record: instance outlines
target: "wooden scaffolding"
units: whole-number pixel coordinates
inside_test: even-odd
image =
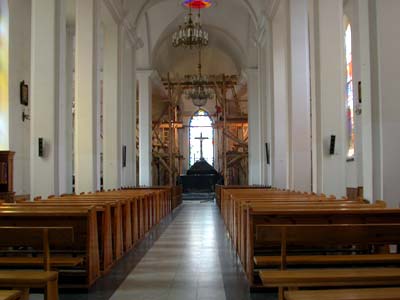
[[[222,80],[214,80],[214,86],[218,108],[217,119],[214,124],[216,131],[216,137],[218,145],[218,163],[221,173],[224,177],[224,185],[244,185],[248,184],[248,128],[247,105],[247,100],[240,97],[236,91],[236,87],[238,83],[236,76],[228,76],[222,75]]]
[[[214,122],[213,126],[215,131],[214,139],[217,146],[217,156],[215,159],[217,169],[224,177],[224,181],[226,185],[237,184],[247,184],[248,180],[248,130],[247,107],[247,99],[243,99],[236,91],[238,84],[238,77],[235,75],[230,76],[224,75],[209,76],[209,87],[214,89],[216,97],[216,114],[213,116]],[[185,126],[182,123],[182,117],[179,108],[179,101],[185,88],[191,87],[191,83],[184,80],[185,79],[172,81],[169,76],[162,80],[165,88],[168,92],[168,97],[163,100],[164,107],[157,119],[153,121],[153,183],[159,185],[169,184],[174,185],[177,178],[182,171],[184,157],[180,151],[179,130]]]
[[[172,85],[168,74],[165,86],[168,92],[168,97],[163,100],[164,108],[158,118],[153,122],[152,135],[153,147],[152,151],[153,157],[152,163],[153,169],[153,183],[159,185],[175,185],[177,178],[181,173],[183,156],[180,152],[179,145],[179,129],[183,128],[178,104],[182,93],[181,85]]]

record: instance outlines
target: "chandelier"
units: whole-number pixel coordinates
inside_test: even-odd
[[[208,88],[208,80],[207,76],[202,75],[201,54],[201,48],[199,48],[199,54],[198,75],[186,75],[185,78],[187,82],[191,85],[191,88],[185,90],[185,95],[190,99],[191,99],[193,104],[198,107],[205,106],[208,100],[214,96],[214,93],[212,89]]]
[[[183,26],[179,26],[178,31],[173,34],[172,43],[173,47],[182,47],[186,48],[203,47],[208,45],[209,39],[208,32],[203,29],[201,24],[200,17],[200,9],[196,20],[193,20],[193,15],[190,6],[189,15],[185,18],[185,22]]]

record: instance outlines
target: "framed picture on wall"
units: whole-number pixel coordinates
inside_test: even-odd
[[[28,106],[29,102],[29,90],[28,85],[24,82],[26,81],[21,81],[20,84],[20,103],[23,105]]]

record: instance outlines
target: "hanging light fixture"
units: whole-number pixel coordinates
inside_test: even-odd
[[[213,4],[214,3],[210,0],[185,0],[183,3],[183,5],[189,8],[196,9],[201,9],[210,8]]]
[[[183,26],[179,26],[178,31],[173,34],[172,43],[173,47],[182,47],[186,48],[203,47],[208,45],[209,39],[208,32],[203,29],[201,24],[200,17],[200,8],[198,13],[197,20],[193,20],[193,16],[191,6],[189,6],[189,13],[187,17]]]
[[[185,78],[190,84],[191,88],[185,90],[185,95],[192,100],[192,102],[195,106],[200,107],[205,106],[208,100],[214,96],[213,90],[208,87],[208,79],[206,75],[202,75],[201,52],[201,48],[199,48],[199,52],[198,75],[186,75]]]

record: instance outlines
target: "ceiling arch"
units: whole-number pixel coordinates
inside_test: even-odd
[[[134,28],[136,28],[140,22],[144,17],[145,13],[152,7],[162,2],[167,1],[174,5],[179,5],[180,7],[181,0],[135,0],[137,1],[132,1],[132,5],[129,9],[124,21],[130,21]],[[263,8],[263,2],[268,2],[265,0],[254,0],[250,2],[249,0],[229,0],[231,1],[235,1],[241,4],[247,11],[250,16],[255,26],[257,26],[259,17],[257,14],[257,12],[261,13],[264,9]]]
[[[257,34],[258,27],[254,25],[252,18],[243,7],[240,0],[221,1],[221,2],[215,7],[202,12],[202,20],[203,26],[210,34],[210,43],[208,48],[215,49],[216,53],[222,51],[229,56],[239,73],[241,69],[254,65],[257,59],[254,41]],[[137,25],[137,33],[143,41],[144,47],[137,51],[138,65],[139,68],[153,68],[157,69],[157,61],[160,62],[157,58],[161,54],[167,52],[173,56],[165,57],[170,62],[179,62],[179,57],[174,56],[171,44],[169,49],[166,45],[171,43],[172,35],[182,23],[187,12],[180,4],[180,1],[172,0],[175,5],[171,5],[171,0],[159,0],[149,8],[148,8],[141,21]],[[214,63],[219,62],[216,56]],[[167,64],[161,63],[162,67]]]

